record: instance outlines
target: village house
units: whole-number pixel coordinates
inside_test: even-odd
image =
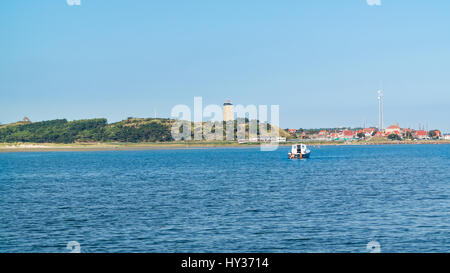
[[[376,129],[374,128],[364,128],[363,131],[367,139],[367,137],[370,137],[375,133]]]
[[[440,136],[442,136],[440,131],[438,130],[433,130],[429,132],[429,136],[434,137],[432,138],[438,139],[442,137]]]
[[[415,131],[413,134],[414,138],[419,139],[426,139],[428,138],[427,133],[426,131],[422,130],[417,130],[419,131]]]
[[[359,138],[359,135],[362,134],[363,134],[365,138],[365,134],[364,130],[360,129],[362,130],[356,130],[355,132],[355,136]]]
[[[330,136],[332,140],[337,140],[339,138],[339,134],[335,132],[333,133],[331,133]]]
[[[339,133],[339,138],[347,140],[350,139],[354,138],[355,134],[353,130],[344,130]]]
[[[317,134],[316,133],[313,137],[318,140],[330,140],[330,135],[327,130],[323,130],[319,131]]]
[[[400,136],[402,135],[401,132],[402,131],[398,124],[397,122],[397,124],[389,126],[389,127],[385,129],[385,135],[388,136],[392,134],[395,134]]]
[[[412,129],[407,128],[403,128],[402,131],[403,136],[405,136],[406,137],[409,132],[412,136]]]

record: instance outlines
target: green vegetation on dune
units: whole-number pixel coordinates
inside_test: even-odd
[[[104,133],[101,141],[131,142],[164,142],[172,140],[171,133],[171,128],[173,121],[168,119],[148,119],[128,118],[128,119],[120,122],[109,124],[104,128]]]
[[[135,143],[150,142],[173,142],[171,131],[172,126],[176,120],[159,118],[131,118],[118,122],[108,124],[106,119],[103,118],[93,119],[70,121],[64,119],[36,122],[19,122],[0,126],[0,142],[7,143],[79,143],[102,142]],[[271,129],[278,129],[281,137],[288,134],[276,126]],[[245,130],[248,136],[248,120],[246,120]],[[234,133],[236,138],[237,128],[237,121],[235,121],[235,128]],[[194,126],[191,122],[192,136],[194,133]],[[269,123],[268,128],[272,128]],[[224,122],[224,128],[226,127]]]
[[[170,122],[167,120],[153,119],[126,120],[116,123],[108,124],[105,118],[96,119],[69,121],[62,119],[22,124],[3,125],[0,129],[0,142],[6,142],[10,143],[15,142],[54,143],[94,142],[105,142],[109,141],[126,142],[171,141],[170,130]]]
[[[24,142],[47,143],[72,143],[79,139],[84,139],[88,138],[94,141],[101,140],[103,130],[106,125],[106,119],[101,119],[81,120],[69,122],[65,119],[57,119],[59,120],[45,121],[33,123],[15,124],[3,126],[0,130],[0,142]]]

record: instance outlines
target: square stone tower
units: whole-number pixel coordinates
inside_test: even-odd
[[[228,121],[233,121],[234,119],[234,109],[233,104],[231,104],[230,100],[227,100],[223,105],[223,119],[225,122]]]

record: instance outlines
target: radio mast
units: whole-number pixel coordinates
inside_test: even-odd
[[[383,91],[380,89],[378,92],[379,110],[379,124],[378,128],[380,131],[383,130],[383,125],[384,127],[383,120]]]

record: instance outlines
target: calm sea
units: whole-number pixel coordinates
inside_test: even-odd
[[[312,148],[312,157],[307,160],[287,160],[288,147],[283,147],[275,152],[262,152],[256,148],[139,151],[83,152],[0,153],[0,252],[70,252],[66,248],[68,241],[77,241],[81,246],[81,252],[367,252],[367,244],[372,241],[379,242],[382,252],[450,252],[450,145],[400,145],[396,146],[343,146]]]

